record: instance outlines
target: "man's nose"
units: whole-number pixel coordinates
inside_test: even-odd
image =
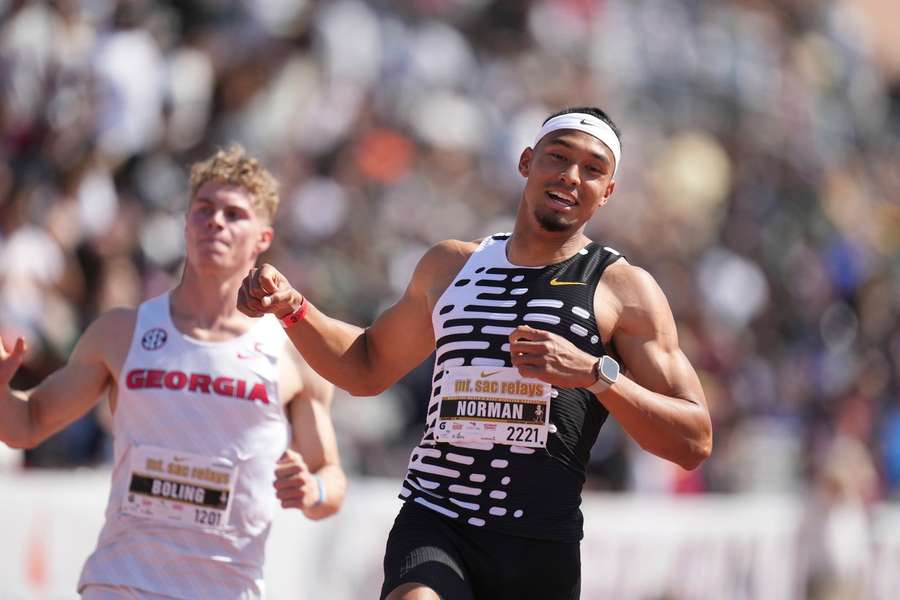
[[[580,173],[578,164],[573,162],[565,167],[560,173],[560,180],[569,185],[577,185],[580,181]]]
[[[224,223],[225,221],[223,211],[217,210],[212,212],[207,220],[207,228],[218,230],[224,228]]]

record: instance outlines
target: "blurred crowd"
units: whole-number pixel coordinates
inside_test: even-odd
[[[654,274],[667,294],[678,323],[681,344],[701,375],[714,419],[715,453],[697,472],[684,473],[637,450],[613,423],[605,428],[593,452],[589,487],[674,493],[818,490],[868,501],[900,496],[900,15],[893,0],[530,0],[201,0],[194,2],[131,0],[0,1],[0,336],[25,335],[30,350],[14,386],[30,387],[64,362],[83,327],[109,307],[135,304],[170,287],[179,275],[188,166],[221,146],[237,141],[261,158],[282,182],[276,244],[266,257],[329,314],[363,325],[400,295],[413,267],[429,245],[446,238],[472,239],[510,229],[523,182],[514,165],[546,116],[563,106],[598,105],[623,129],[623,161],[616,193],[590,224],[587,232]],[[401,477],[412,442],[421,435],[431,373],[427,362],[378,399],[337,399],[334,411],[344,459],[350,472]],[[26,466],[76,466],[110,460],[104,405],[23,457]]]

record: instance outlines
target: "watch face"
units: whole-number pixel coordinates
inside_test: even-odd
[[[607,355],[604,355],[599,364],[599,369],[601,377],[611,384],[616,381],[620,372],[619,363]]]

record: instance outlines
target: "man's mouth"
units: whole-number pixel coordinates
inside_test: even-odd
[[[572,197],[566,194],[552,190],[545,192],[545,195],[549,201],[550,205],[553,207],[561,209],[567,209],[577,205],[577,201]]]

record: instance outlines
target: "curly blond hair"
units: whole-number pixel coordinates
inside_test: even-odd
[[[190,198],[193,198],[202,185],[210,181],[217,181],[224,184],[242,187],[250,194],[253,207],[257,215],[271,223],[277,210],[279,202],[278,183],[272,174],[256,159],[249,155],[240,144],[231,144],[225,150],[219,149],[211,158],[192,164],[190,172]]]

